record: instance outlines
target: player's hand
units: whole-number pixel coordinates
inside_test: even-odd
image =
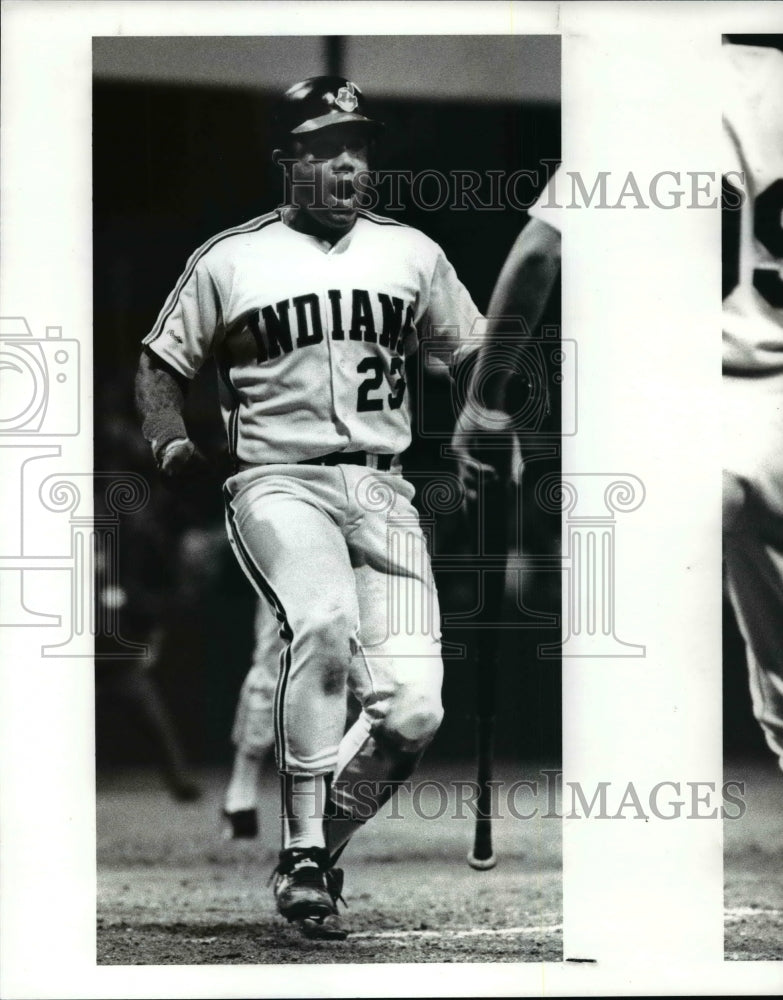
[[[207,470],[207,462],[203,455],[194,443],[188,438],[178,438],[169,442],[156,453],[156,461],[163,477],[169,481],[180,480],[186,477],[191,477]]]
[[[509,476],[511,441],[503,441],[510,436],[510,419],[506,414],[481,412],[475,407],[466,405],[457,419],[451,442],[458,465],[458,473],[466,498],[470,502],[476,501],[481,483],[495,483]],[[490,449],[486,446],[491,440],[496,447]]]

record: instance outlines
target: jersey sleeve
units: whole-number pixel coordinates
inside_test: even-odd
[[[221,335],[222,327],[222,311],[218,289],[208,267],[208,262],[197,254],[189,261],[185,271],[164,305],[152,330],[144,339],[143,343],[184,376],[190,379],[195,376],[213,349]]]
[[[440,247],[430,243],[435,252],[434,265],[426,298],[426,307],[418,325],[419,338],[427,344],[424,354],[425,364],[430,371],[447,373],[453,378],[458,366],[468,357],[474,355],[480,345],[487,323]]]
[[[432,337],[444,337],[450,341],[465,340],[475,335],[483,323],[483,318],[474,303],[468,291],[458,277],[455,270],[439,247],[429,289],[427,306],[422,327],[422,335]]]
[[[564,184],[565,171],[561,165],[553,174],[535,202],[528,210],[530,217],[544,222],[559,232],[563,232],[563,204],[558,198],[558,184]]]

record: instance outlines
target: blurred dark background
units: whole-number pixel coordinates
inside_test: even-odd
[[[151,655],[143,664],[114,659],[112,639],[98,640],[98,764],[151,762],[158,754],[149,721],[127,709],[128,678],[143,672],[145,691],[150,677],[188,758],[195,763],[223,763],[231,757],[229,734],[239,688],[251,660],[254,595],[225,543],[218,478],[174,495],[158,481],[133,409],[132,384],[141,339],[149,330],[190,254],[213,234],[279,205],[283,188],[270,159],[270,106],[282,89],[303,77],[334,70],[356,79],[388,128],[375,167],[381,170],[498,171],[533,170],[560,158],[559,39],[555,36],[498,38],[102,38],[94,39],[93,144],[95,468],[104,471],[137,471],[150,482],[152,497],[144,511],[123,520],[120,539],[121,620],[124,638],[151,643]],[[507,608],[515,627],[504,636],[498,685],[497,754],[506,757],[559,762],[561,741],[560,663],[538,658],[537,645],[559,641],[560,571],[558,567],[524,576],[524,603],[534,614]],[[498,211],[422,210],[409,202],[394,217],[422,229],[442,246],[480,309],[485,310],[499,270],[528,214],[511,204]],[[473,753],[476,669],[463,659],[446,661],[446,719],[430,754],[469,758]],[[208,366],[195,381],[188,402],[189,426],[206,451],[217,451],[223,435],[216,404],[213,372]],[[559,517],[541,512],[530,499],[521,507],[525,552],[556,557],[560,535]],[[443,440],[413,445],[405,466],[420,475],[450,468],[439,452]],[[461,609],[470,599],[471,581],[451,572],[438,580],[444,612]],[[427,425],[450,426],[452,403],[440,388],[427,395]],[[529,499],[539,477],[559,470],[559,455],[529,462],[521,488]],[[554,385],[553,413],[540,431],[557,442],[559,402]],[[458,526],[443,518],[441,546],[460,545]],[[532,200],[547,178],[542,169],[537,183],[520,183],[519,195]],[[558,287],[543,322],[558,325],[560,296]],[[446,642],[466,640],[455,630],[444,635]],[[130,699],[143,700],[132,681]]]

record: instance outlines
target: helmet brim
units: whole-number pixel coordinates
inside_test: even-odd
[[[346,124],[353,124],[371,128],[380,131],[384,128],[384,124],[352,112],[331,112],[306,121],[300,124],[290,131],[290,135],[299,135],[312,133],[335,125]]]

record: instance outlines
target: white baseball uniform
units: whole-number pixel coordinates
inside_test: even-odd
[[[404,377],[404,358],[416,350],[421,338],[448,332],[450,337],[468,336],[481,316],[439,246],[419,231],[367,212],[359,212],[354,226],[331,247],[286,225],[284,208],[216,236],[193,255],[144,344],[184,376],[191,378],[211,353],[217,358],[223,419],[238,472],[225,483],[228,534],[243,569],[276,614],[283,643],[275,703],[276,755],[281,773],[347,776],[339,804],[351,812],[351,782],[369,774],[390,747],[389,763],[372,777],[394,772],[393,755],[415,755],[431,740],[442,716],[439,612],[425,543],[411,499],[415,490],[401,475],[399,455],[410,443],[410,412]],[[363,707],[357,723],[344,736],[346,678]],[[328,455],[329,464],[298,464]]]
[[[746,645],[753,709],[768,742],[783,763],[783,271],[783,53],[775,49],[730,44],[722,47],[724,63],[724,143],[723,284],[724,550],[728,589]],[[746,193],[740,210],[736,206],[742,192]],[[744,172],[744,184],[736,172]]]
[[[535,202],[527,211],[530,216],[546,223],[559,232],[563,233],[564,225],[563,217],[565,196],[562,187],[566,170],[562,164],[553,171],[544,187]]]

